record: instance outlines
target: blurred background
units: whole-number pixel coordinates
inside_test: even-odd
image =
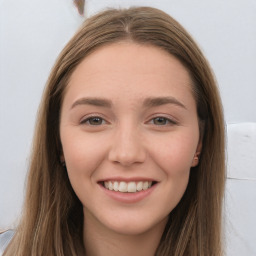
[[[227,129],[227,162],[228,176],[226,190],[224,215],[226,250],[228,256],[256,256],[256,250],[256,108],[256,0],[160,0],[156,1],[150,0],[87,0],[83,9],[83,1],[61,0],[18,0],[0,0],[0,159],[1,163],[0,174],[0,229],[14,227],[17,223],[22,206],[27,168],[36,115],[42,92],[50,71],[59,53],[81,24],[85,18],[107,7],[151,6],[164,10],[180,22],[192,35],[199,45],[211,64],[218,82],[223,102]]]

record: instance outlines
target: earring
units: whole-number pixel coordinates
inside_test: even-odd
[[[63,167],[66,167],[66,165],[65,161],[62,161],[61,164]]]

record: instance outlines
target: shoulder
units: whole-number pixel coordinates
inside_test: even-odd
[[[15,231],[10,229],[11,230],[8,230],[4,232],[0,233],[0,256],[2,255],[5,249],[8,245],[15,233]]]

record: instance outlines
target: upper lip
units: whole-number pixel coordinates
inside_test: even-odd
[[[111,181],[120,181],[129,182],[136,181],[134,182],[139,181],[148,181],[157,182],[157,180],[151,178],[145,177],[124,177],[117,176],[113,177],[109,177],[104,179],[105,178],[98,180],[98,182]]]

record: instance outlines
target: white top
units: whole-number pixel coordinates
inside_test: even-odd
[[[4,252],[4,251],[8,245],[15,233],[15,231],[13,230],[8,230],[0,234],[0,256],[2,256]]]

